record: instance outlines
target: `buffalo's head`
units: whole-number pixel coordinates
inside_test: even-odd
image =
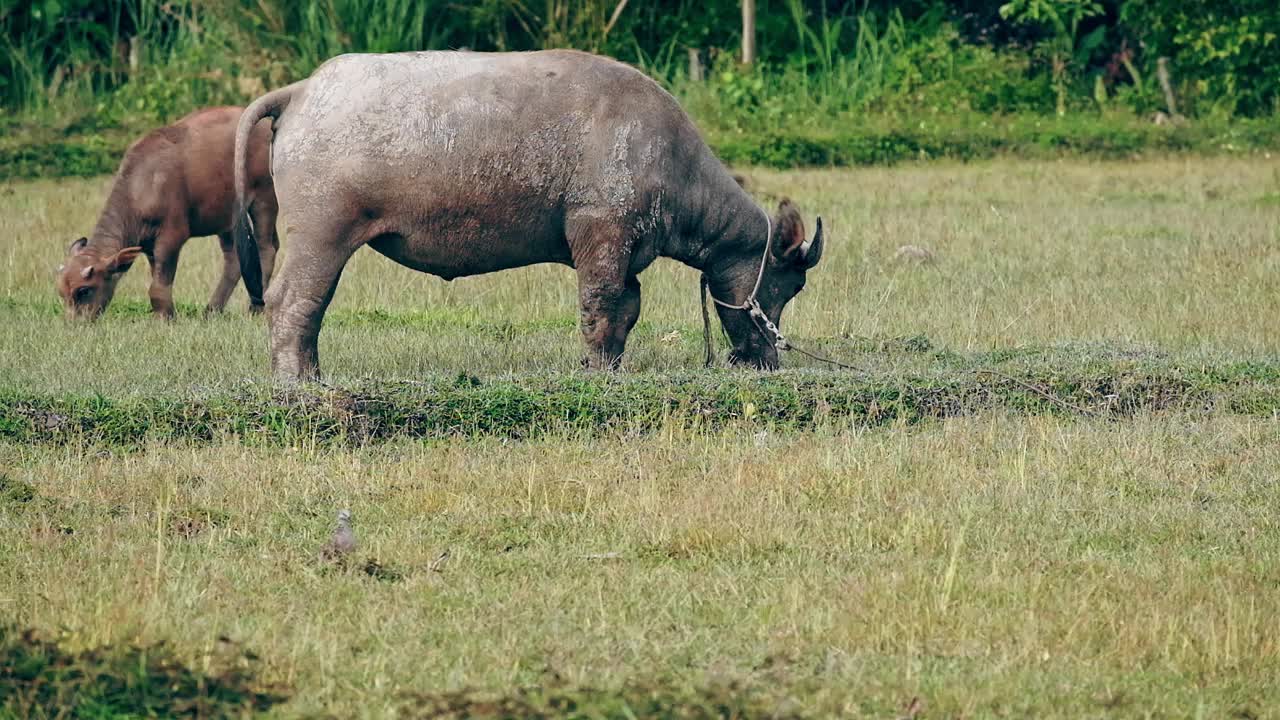
[[[823,234],[821,217],[817,219],[815,235],[808,239],[799,211],[789,199],[783,199],[772,222],[771,243],[756,298],[763,312],[775,326],[779,326],[783,308],[804,288],[807,271],[818,263],[823,253]],[[752,318],[748,311],[717,306],[717,312],[733,346],[730,362],[766,369],[777,369],[779,362],[775,339],[758,318]],[[719,297],[738,303],[744,301],[755,284],[761,258],[756,255],[753,263],[739,263],[731,276],[722,279]],[[726,293],[725,285],[730,285],[734,291]]]
[[[89,246],[87,239],[82,237],[71,244],[63,265],[59,269],[55,287],[63,301],[66,316],[70,319],[96,319],[110,303],[120,276],[130,267],[142,251],[141,247],[131,247],[103,253]]]

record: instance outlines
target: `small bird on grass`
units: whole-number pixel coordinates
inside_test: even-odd
[[[320,562],[342,562],[355,551],[357,544],[355,535],[351,525],[352,516],[349,510],[344,509],[337,512],[337,524],[329,542],[320,550],[319,557]]]
[[[428,570],[437,573],[442,572],[446,563],[450,556],[450,550],[446,548],[443,552],[438,555],[428,566]]]
[[[893,256],[893,260],[898,261],[914,261],[920,263],[930,263],[934,261],[936,257],[934,252],[926,247],[908,244],[898,247]]]

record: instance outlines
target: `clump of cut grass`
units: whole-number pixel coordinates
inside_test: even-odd
[[[35,631],[10,624],[0,625],[0,717],[27,718],[188,717],[208,718],[237,717],[266,710],[288,699],[284,688],[266,685],[255,677],[257,656],[226,641],[211,670],[198,670],[181,661],[166,644],[105,646],[73,651]]]
[[[33,485],[27,482],[10,478],[7,474],[0,472],[0,507],[11,509],[23,506],[37,499],[39,495]]]
[[[998,409],[1021,414],[1054,414],[1126,417],[1143,411],[1223,411],[1267,417],[1280,410],[1280,367],[1248,364],[1203,368],[1154,365],[1123,368],[1043,366],[1005,372],[983,367],[924,375],[795,372],[761,376],[735,372],[710,372],[661,377],[584,375],[484,380],[470,375],[413,383],[369,382],[348,387],[319,387],[288,390],[246,385],[235,391],[177,395],[163,394],[117,398],[0,391],[0,437],[23,442],[80,442],[126,446],[158,441],[208,443],[230,438],[264,446],[309,443],[365,444],[398,438],[537,437],[567,433],[592,435],[651,432],[672,425],[710,433],[738,423],[797,432],[825,425],[875,426],[898,423],[912,424]]]
[[[173,536],[185,539],[193,539],[210,529],[224,527],[230,522],[230,514],[223,510],[199,506],[194,506],[181,509],[170,516],[168,526],[169,533]]]
[[[616,690],[572,685],[555,673],[548,672],[544,683],[523,686],[507,692],[464,690],[435,693],[406,693],[399,715],[405,720],[493,720],[515,718],[546,720],[557,718],[592,718],[598,720],[675,719],[682,720],[800,720],[808,716],[794,700],[768,693],[756,683],[740,680],[709,681],[695,686],[686,679],[664,678],[632,680]]]

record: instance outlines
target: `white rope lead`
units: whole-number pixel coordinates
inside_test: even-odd
[[[711,298],[716,304],[729,309],[742,310],[750,310],[754,305],[758,310],[757,295],[760,288],[771,248],[772,234],[771,219],[768,213],[761,209],[766,221],[766,240],[764,253],[761,259],[760,265],[755,284],[747,300],[740,305],[734,305],[720,300],[711,293]]]

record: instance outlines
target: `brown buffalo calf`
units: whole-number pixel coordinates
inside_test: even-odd
[[[205,312],[221,312],[242,273],[231,232],[236,202],[233,169],[235,134],[242,107],[217,107],[194,112],[171,125],[152,132],[130,145],[116,175],[106,203],[91,236],[72,242],[56,283],[68,317],[94,319],[104,311],[113,296],[119,278],[141,254],[149,259],[152,276],[149,294],[153,311],[164,318],[173,318],[172,287],[180,251],[190,237],[218,235],[223,255],[223,273]],[[270,171],[270,121],[256,125],[249,142],[249,215],[255,227],[264,279],[271,276],[278,244],[275,233],[277,206]]]

